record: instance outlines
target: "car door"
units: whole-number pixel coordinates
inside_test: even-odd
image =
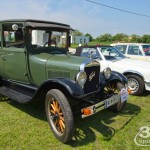
[[[150,62],[150,53],[149,51],[149,56],[144,56],[146,57],[146,61],[149,62]]]
[[[24,83],[28,83],[29,82],[27,74],[27,68],[26,64],[27,64],[26,60],[26,56],[24,40],[24,36],[22,28],[23,25],[18,24],[17,27],[21,26],[21,28],[17,28],[19,29],[14,31],[12,28],[12,24],[10,23],[6,24],[3,24],[2,27],[3,28],[2,32],[3,42],[1,51],[1,55],[4,71],[4,77],[10,80],[13,80]]]
[[[146,61],[145,57],[143,57],[143,52],[142,54],[141,50],[138,45],[129,45],[128,48],[126,56],[132,58],[130,59],[144,60]]]
[[[2,29],[0,24],[0,77],[3,77],[4,75],[3,63],[2,56],[2,37],[1,39],[2,35]]]
[[[148,44],[144,44],[140,45],[140,48],[144,55],[144,59],[142,60],[149,62],[150,62],[150,45]]]

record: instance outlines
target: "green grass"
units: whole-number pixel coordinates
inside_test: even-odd
[[[80,149],[89,150],[99,150],[97,149],[106,150],[132,150],[149,149],[150,147],[143,147],[137,146],[134,142],[134,137],[138,132],[140,127],[143,126],[150,125],[150,92],[146,92],[143,96],[139,97],[135,96],[130,96],[130,97],[125,109],[120,113],[118,114],[110,112],[111,111],[104,110],[90,117],[83,119],[81,119],[78,117],[75,118],[75,131],[73,139],[69,144],[63,144],[56,139],[49,128],[46,118],[45,114],[44,109],[41,105],[35,103],[23,105],[10,100],[5,98],[0,97],[0,150],[51,150],[55,149],[62,150]]]

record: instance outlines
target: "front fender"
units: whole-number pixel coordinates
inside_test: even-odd
[[[41,84],[37,91],[36,92],[34,96],[34,98],[37,97],[37,98],[42,97],[45,95],[46,95],[47,92],[52,89],[58,89],[68,96],[74,97],[75,98],[79,98],[83,96],[84,94],[84,92],[82,88],[75,82],[71,80],[64,78],[55,78],[57,79],[52,79],[48,80]]]
[[[103,94],[105,86],[109,83],[112,82],[116,82],[116,80],[119,82],[123,83],[124,85],[127,84],[127,78],[122,74],[118,72],[114,71],[113,70],[110,78],[111,79],[106,80],[102,72],[100,75],[100,90]]]
[[[112,71],[112,74],[110,80],[109,78],[109,82],[112,80],[120,80],[122,83],[127,84],[127,80],[128,81],[126,77],[122,74],[118,72],[114,71]]]
[[[123,83],[123,84],[127,84],[127,78],[122,74],[118,72],[114,71],[113,70],[110,78],[111,79],[106,80],[102,72],[100,75],[100,85],[104,86],[106,84],[112,81],[117,80]]]

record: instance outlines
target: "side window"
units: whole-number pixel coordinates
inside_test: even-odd
[[[24,38],[22,28],[17,28],[19,29],[14,31],[12,28],[12,24],[4,24],[3,27],[3,34],[4,40],[3,47],[8,47],[23,48],[24,46]],[[19,24],[18,26],[20,26]]]
[[[115,46],[120,50],[120,53],[121,51],[124,55],[126,50],[127,46],[127,45],[119,45]]]
[[[132,46],[132,45],[128,47],[128,53],[126,54],[135,55],[141,55],[141,53],[139,49],[139,46]]]

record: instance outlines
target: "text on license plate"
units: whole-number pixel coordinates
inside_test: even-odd
[[[124,89],[121,89],[120,93],[121,97],[121,101],[122,103],[128,99],[128,91],[127,90],[123,88]]]
[[[113,95],[115,96],[108,98],[110,99],[106,99],[104,102],[105,104],[105,108],[107,108],[116,103],[120,100],[120,95]]]

